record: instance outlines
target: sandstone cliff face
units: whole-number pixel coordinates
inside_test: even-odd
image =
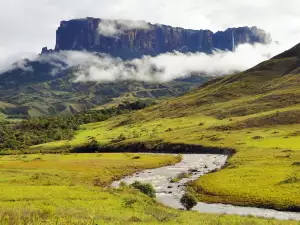
[[[55,51],[66,50],[74,50],[107,53],[113,56],[125,59],[138,58],[147,55],[155,56],[163,53],[175,51],[184,52],[198,52],[211,53],[214,49],[227,50],[232,50],[238,45],[246,43],[252,44],[257,43],[268,44],[271,40],[270,35],[264,31],[255,27],[250,28],[248,27],[232,28],[215,33],[208,30],[194,30],[179,28],[163,25],[158,25],[148,24],[148,29],[138,29],[138,28],[126,30],[115,36],[106,36],[100,33],[98,27],[103,20],[95,18],[88,18],[84,19],[78,19],[67,21],[62,21],[56,33],[56,42]],[[44,47],[43,53],[51,51]]]

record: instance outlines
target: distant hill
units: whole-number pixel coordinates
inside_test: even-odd
[[[11,104],[0,104],[0,110],[5,114],[15,117],[27,117],[47,115],[54,115],[58,113],[73,113],[94,108],[112,101],[115,103],[121,103],[126,100],[134,100],[139,98],[146,99],[150,98],[155,99],[166,97],[178,96],[212,78],[195,75],[185,78],[165,83],[149,82],[150,83],[132,80],[123,80],[112,82],[96,83],[98,82],[74,82],[75,78],[74,74],[77,70],[77,67],[64,69],[56,74],[52,75],[53,66],[50,62],[28,61],[28,65],[31,69],[26,70],[18,68],[8,71],[0,75],[0,101],[6,102]],[[10,107],[12,103],[15,107]]]

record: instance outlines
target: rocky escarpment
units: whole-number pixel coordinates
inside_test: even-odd
[[[174,27],[163,25],[155,25],[144,22],[143,27],[138,23],[132,23],[135,21],[128,21],[110,20],[110,21],[93,18],[87,18],[85,19],[76,19],[68,21],[62,21],[56,33],[56,45],[54,51],[69,50],[85,51],[106,53],[116,57],[120,57],[124,59],[137,58],[146,55],[156,56],[162,53],[175,51],[184,52],[198,52],[211,53],[214,49],[227,50],[233,50],[238,45],[247,43],[252,44],[259,43],[266,44],[272,41],[269,34],[262,30],[255,27],[246,27],[232,28],[214,33],[209,30],[193,30]],[[44,48],[42,52],[45,53],[53,51]],[[104,23],[105,29],[98,29]],[[106,35],[107,31],[109,31],[110,35]]]

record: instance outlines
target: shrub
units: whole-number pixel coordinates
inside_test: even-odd
[[[264,139],[262,138],[264,137],[259,136],[255,136],[251,138],[254,140]]]
[[[279,184],[290,184],[299,183],[300,182],[300,178],[294,176],[292,177],[291,177],[285,180],[280,182]]]
[[[151,100],[140,100],[133,102],[125,101],[122,103],[118,105],[118,109],[121,110],[138,110],[143,109],[147,107],[155,104],[156,103]]]
[[[190,210],[195,206],[197,205],[197,199],[192,195],[188,193],[184,194],[180,200],[180,203],[184,206],[186,210]]]
[[[300,162],[295,162],[291,165],[296,166],[300,166]]]
[[[101,187],[103,184],[99,178],[96,178],[93,182],[94,186]]]
[[[118,141],[122,141],[127,139],[126,138],[124,134],[122,133],[121,133],[118,138]]]
[[[133,138],[138,138],[142,135],[140,133],[135,130],[133,132]]]
[[[115,139],[111,140],[111,143],[116,143],[121,142],[125,140],[126,140],[126,138],[124,134],[122,133]]]
[[[147,195],[152,198],[155,198],[156,196],[154,187],[150,184],[142,184],[141,182],[137,181],[136,181],[130,186],[134,187],[134,188],[139,190],[143,193]]]
[[[133,198],[126,198],[124,201],[124,207],[128,208],[129,207],[133,207],[133,206],[137,201],[137,199]]]
[[[72,153],[91,153],[98,152],[98,151],[101,147],[95,138],[90,138],[88,143],[85,144],[80,146],[77,146],[72,149],[71,150]]]
[[[141,222],[143,221],[139,218],[135,216],[132,217],[128,220],[131,222],[138,223],[136,222]]]

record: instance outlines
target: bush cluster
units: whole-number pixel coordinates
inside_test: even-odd
[[[185,207],[186,210],[190,210],[195,206],[197,205],[197,199],[192,195],[193,194],[185,193],[180,200],[181,204]]]
[[[137,181],[136,181],[130,186],[134,187],[134,188],[139,190],[143,193],[147,195],[152,198],[155,198],[156,197],[156,193],[154,187],[150,184],[142,184],[141,182]]]

